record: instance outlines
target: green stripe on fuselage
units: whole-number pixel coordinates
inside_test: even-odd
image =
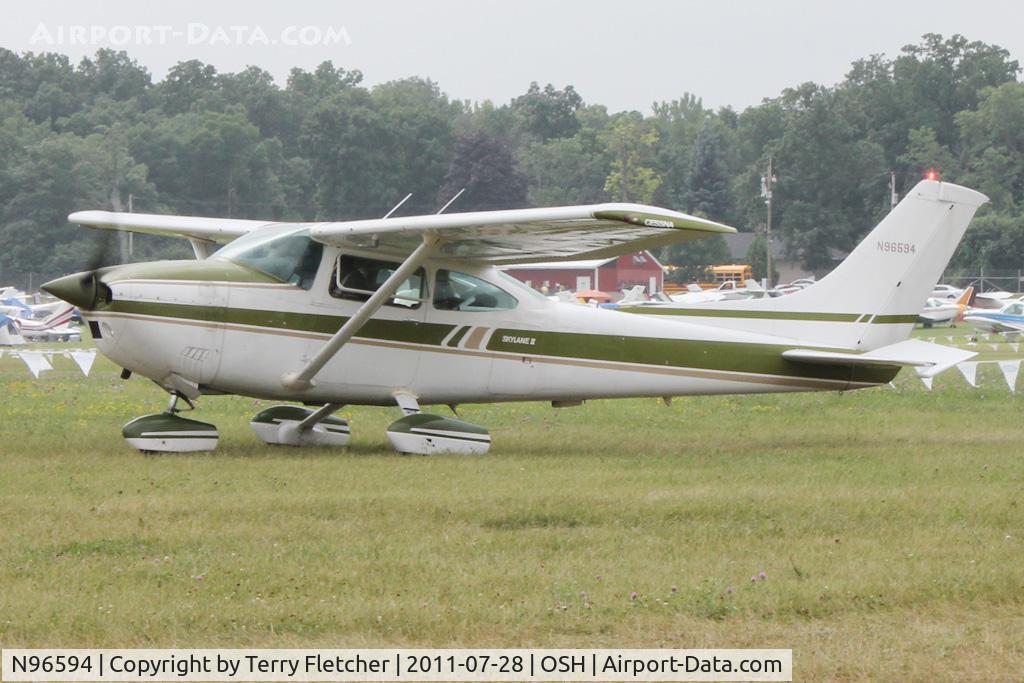
[[[825,313],[795,312],[763,311],[719,309],[689,308],[672,308],[656,306],[642,307],[624,307],[615,309],[622,312],[654,315],[690,316],[697,317],[752,319],[839,322],[855,322],[861,314]]]
[[[728,372],[737,372],[798,378],[873,383],[886,383],[896,375],[898,368],[859,368],[804,364],[784,359],[781,354],[792,346],[728,342],[669,339],[627,336],[510,329],[497,329],[491,336],[486,350],[529,356],[542,356]],[[116,300],[101,310],[111,312],[203,321],[213,324],[236,324],[270,329],[317,333],[327,335],[335,333],[349,318],[342,316],[163,303]],[[385,341],[414,343],[439,347],[456,326],[452,325],[376,319],[370,319],[358,333],[361,338]],[[535,339],[534,344],[524,345],[522,339]]]
[[[467,325],[458,330],[447,343],[446,346],[451,347],[456,347],[471,327]]]
[[[138,314],[181,319],[198,320],[212,323],[246,325],[273,329],[326,334],[333,334],[347,321],[348,317],[308,313],[302,313],[164,303],[116,300],[102,310],[120,313]],[[438,345],[454,329],[455,325],[433,324],[410,321],[398,321],[372,318],[359,331],[359,337],[392,341]]]
[[[918,314],[905,314],[901,315],[883,315],[875,316],[873,320],[871,320],[871,324],[897,324],[916,323],[918,318]]]
[[[729,342],[720,342],[607,335],[498,329],[491,335],[488,350],[525,355],[551,356],[672,367],[857,382],[886,383],[896,375],[897,369],[814,365],[799,363],[782,358],[782,352],[794,346]],[[535,341],[527,346],[523,339]]]
[[[655,306],[640,306],[638,307],[622,307],[614,310],[634,314],[746,319],[852,323],[859,322],[870,314],[860,314],[809,312],[767,311],[729,309],[683,308],[674,308]],[[913,322],[917,320],[917,315],[886,315],[873,317],[871,324],[887,324]]]

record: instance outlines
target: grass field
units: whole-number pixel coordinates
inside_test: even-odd
[[[1024,676],[1024,399],[1010,394],[995,366],[981,366],[980,389],[969,388],[955,370],[941,376],[929,394],[912,374],[901,374],[894,387],[852,393],[676,399],[669,407],[653,400],[601,401],[558,412],[543,404],[464,406],[462,417],[491,428],[495,445],[486,457],[405,457],[390,452],[383,431],[398,411],[366,408],[344,409],[353,426],[353,447],[339,451],[264,447],[250,431],[247,420],[266,403],[235,397],[204,398],[196,417],[219,425],[222,444],[213,455],[143,457],[123,444],[118,428],[131,417],[164,409],[165,396],[146,380],[120,381],[112,364],[100,359],[88,380],[65,358],[36,382],[16,357],[0,360],[0,646],[482,646],[793,647],[795,680],[1021,680]],[[1002,345],[991,358],[1021,357]]]

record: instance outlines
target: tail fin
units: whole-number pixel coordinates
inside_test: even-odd
[[[956,302],[959,307],[959,311],[954,320],[958,323],[963,322],[964,318],[974,299],[974,289],[973,285],[966,288],[960,298]]]
[[[74,306],[70,303],[57,308],[57,309],[47,317],[41,321],[43,329],[49,329],[67,323],[72,319],[74,312]]]
[[[74,314],[74,307],[72,304],[64,303],[48,316],[41,320],[32,320],[26,319],[18,321],[22,329],[36,332],[48,330],[63,324],[70,322]]]
[[[636,285],[628,290],[623,290],[623,296],[619,302],[620,304],[633,303],[639,301],[646,301],[645,289],[645,285]]]
[[[959,298],[956,303],[960,306],[965,307],[969,306],[972,298],[974,294],[974,289],[973,285],[967,287]]]
[[[956,249],[977,209],[989,199],[984,194],[953,184],[927,180],[919,183],[868,235],[839,266],[825,277],[805,289],[783,297],[735,302],[722,302],[719,307],[732,311],[750,311],[742,327],[781,336],[797,338],[810,342],[865,351],[889,345],[907,338],[918,314]]]

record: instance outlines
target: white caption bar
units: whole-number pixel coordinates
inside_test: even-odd
[[[497,681],[792,681],[792,649],[31,649],[3,649],[2,654],[2,681]]]

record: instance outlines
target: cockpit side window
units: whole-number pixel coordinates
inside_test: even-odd
[[[323,245],[310,237],[306,229],[294,229],[284,230],[275,226],[251,233],[229,244],[217,252],[212,258],[222,258],[246,265],[283,282],[308,290],[312,287],[322,258]]]
[[[456,271],[438,270],[436,274],[433,299],[434,308],[440,310],[453,310],[471,312],[506,310],[514,309],[518,303],[516,298],[496,285],[474,276]]]
[[[400,264],[342,254],[336,262],[330,285],[329,293],[332,297],[362,301],[366,300],[391,276]],[[414,309],[419,308],[424,297],[425,270],[421,267],[399,285],[393,298],[387,301],[386,305],[398,306]]]

